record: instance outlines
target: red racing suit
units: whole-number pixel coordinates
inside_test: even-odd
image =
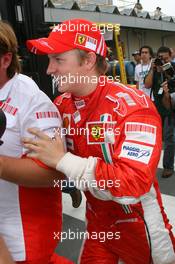
[[[163,264],[170,263],[175,260],[174,247],[175,243],[169,222],[163,209],[161,197],[156,177],[156,171],[161,151],[162,131],[160,118],[153,104],[149,98],[140,91],[125,86],[121,84],[116,84],[105,81],[105,85],[102,85],[100,81],[95,91],[88,96],[80,97],[76,97],[70,94],[66,93],[60,96],[55,100],[55,104],[58,108],[61,114],[65,130],[68,151],[72,153],[72,157],[80,156],[83,161],[90,159],[87,175],[87,179],[90,179],[86,187],[79,186],[79,188],[85,190],[85,195],[87,199],[87,208],[86,212],[87,224],[87,231],[80,259],[80,264],[112,264],[116,263],[137,264],[148,264],[153,262],[155,264]],[[71,175],[75,169],[75,175],[81,169],[76,167],[75,162],[69,172],[68,169],[71,159],[63,167],[68,171],[67,176]]]

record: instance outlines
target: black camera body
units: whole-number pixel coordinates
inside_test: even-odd
[[[170,93],[174,93],[175,91],[175,70],[170,62],[166,63],[164,63],[164,61],[162,57],[157,57],[154,62],[155,65],[160,67],[161,66],[166,79],[168,84],[169,92]]]
[[[164,73],[167,80],[169,91],[169,93],[174,93],[175,91],[175,71],[171,63],[169,62],[170,63],[163,64],[162,67]]]
[[[163,59],[161,57],[157,57],[156,59],[155,57],[154,64],[157,66],[162,66],[164,63]]]

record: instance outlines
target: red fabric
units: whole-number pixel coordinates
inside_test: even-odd
[[[54,251],[58,243],[58,232],[61,232],[62,228],[62,207],[61,200],[62,202],[61,189],[52,187],[44,188],[33,188],[19,187],[19,196],[21,213],[25,246],[26,254],[26,262],[23,263],[39,264],[39,262],[43,264],[48,263],[47,259]],[[36,159],[32,159],[40,166],[46,169],[50,169],[45,164],[40,161]],[[24,154],[22,158],[27,157]],[[54,231],[57,239],[53,239],[55,238]],[[37,259],[42,259],[42,262]]]
[[[144,122],[149,125],[154,126],[157,128],[156,146],[153,148],[152,157],[150,160],[149,167],[147,163],[141,163],[135,160],[120,157],[120,153],[124,142],[126,137],[124,132],[121,132],[119,139],[115,142],[114,146],[113,163],[109,164],[105,163],[102,159],[98,159],[96,170],[96,181],[106,180],[105,181],[114,179],[114,177],[118,180],[120,180],[120,188],[115,188],[115,186],[110,187],[110,191],[113,196],[120,197],[126,196],[127,197],[133,197],[138,198],[146,193],[148,193],[154,180],[158,163],[160,157],[161,149],[161,125],[160,121],[158,117],[153,119],[148,116],[153,113],[153,109],[144,112],[146,112],[145,116],[139,114],[135,116],[128,114],[128,117],[124,119],[124,122],[118,123],[117,126],[120,126],[120,131],[125,131],[125,122],[131,122],[139,124]],[[150,147],[150,143],[146,144],[141,142],[137,142],[133,140],[129,140],[129,144],[134,143],[138,145],[142,144],[143,148],[146,147]]]
[[[68,20],[57,26],[53,29],[48,38],[43,38],[32,40],[27,40],[27,46],[30,51],[36,54],[51,54],[62,53],[70,50],[79,48],[80,49],[88,51],[93,51],[98,54],[105,57],[106,55],[106,46],[104,38],[100,32],[98,28],[95,23],[82,19],[71,19],[73,20]]]
[[[88,134],[73,133],[67,134],[67,147],[70,152],[81,157],[97,157],[98,160],[95,172],[95,177],[99,187],[101,179],[105,184],[105,189],[111,194],[111,198],[116,199],[116,202],[111,200],[102,200],[98,199],[88,191],[85,192],[87,200],[87,208],[86,215],[88,224],[86,229],[90,234],[94,231],[97,233],[104,232],[117,231],[121,232],[121,238],[118,240],[112,240],[99,244],[97,238],[95,242],[91,239],[86,242],[83,252],[81,264],[100,263],[114,264],[120,257],[126,264],[142,264],[148,263],[149,255],[149,248],[145,225],[143,221],[144,213],[151,218],[155,202],[158,210],[153,213],[156,214],[155,219],[164,220],[165,230],[162,228],[164,234],[168,234],[169,244],[175,245],[171,228],[163,208],[158,185],[156,179],[156,171],[161,151],[161,147],[162,130],[160,117],[150,99],[140,91],[126,87],[121,84],[110,84],[106,82],[103,86],[100,82],[96,89],[91,95],[83,97],[74,97],[69,94],[64,94],[60,96],[55,100],[55,104],[58,108],[63,118],[66,117],[65,124],[73,130],[80,132],[80,128],[86,131],[87,127],[97,129],[103,125],[105,128],[108,123],[103,119],[105,114],[108,122],[114,122],[113,132],[118,128],[120,133],[114,134],[114,138],[97,137]],[[160,233],[156,228],[155,232],[159,240],[157,247],[152,249],[152,252],[158,248],[161,250],[156,254],[161,255],[164,248],[163,235],[160,240]],[[146,214],[141,202],[135,200],[148,193],[149,195],[148,203],[151,198],[151,203],[146,205]],[[107,187],[106,183],[110,180],[113,182],[120,179],[120,187],[115,186]],[[112,159],[111,162],[107,160],[103,146],[107,147]],[[127,128],[126,124],[132,123],[131,127]],[[131,149],[124,148],[125,145],[131,146]],[[79,121],[76,120],[77,113],[79,113]],[[131,199],[135,201],[130,203],[125,201],[132,201],[128,199]],[[97,261],[99,254],[101,262]],[[127,131],[134,132],[128,135]],[[104,254],[99,252],[107,252]],[[108,256],[111,261],[108,261]],[[152,186],[151,193],[149,193]]]
[[[62,225],[62,213],[61,196],[61,192],[59,188],[31,188],[19,187],[19,196],[21,213],[25,243],[26,257],[26,261],[35,261],[38,259],[47,257],[53,253],[58,243],[58,239],[54,239],[54,231],[57,235],[61,231]]]
[[[80,258],[80,264],[89,264],[93,263],[100,264],[115,264],[119,263],[119,259],[123,261],[122,263],[131,264],[151,264],[149,261],[150,253],[146,235],[145,234],[145,227],[140,219],[140,222],[132,223],[121,223],[115,226],[108,228],[108,232],[114,233],[120,231],[120,239],[112,239],[106,240],[102,242],[98,239],[88,239],[85,241],[84,248],[83,252]],[[97,227],[94,225],[88,227],[89,230],[91,230],[90,233],[95,232],[101,232],[101,239],[103,234],[101,230],[99,231]]]

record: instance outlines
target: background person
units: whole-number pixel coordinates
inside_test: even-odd
[[[144,264],[148,263],[175,264],[174,238],[169,228],[168,221],[163,210],[160,193],[156,178],[156,172],[161,150],[161,123],[160,118],[151,100],[141,92],[123,85],[111,83],[104,75],[107,67],[105,58],[106,54],[105,40],[99,31],[92,30],[93,23],[82,19],[76,19],[68,21],[64,21],[62,25],[67,26],[71,21],[76,27],[75,31],[67,30],[63,32],[57,27],[51,32],[48,38],[27,41],[28,48],[36,54],[48,54],[50,62],[46,73],[55,75],[58,80],[65,80],[64,84],[59,84],[59,91],[65,93],[54,101],[59,110],[66,126],[80,132],[84,129],[88,129],[88,133],[84,135],[80,133],[73,134],[68,132],[66,136],[68,152],[65,152],[61,138],[56,135],[56,140],[51,142],[47,135],[35,129],[30,129],[30,132],[38,137],[35,141],[24,139],[25,146],[33,151],[27,156],[38,158],[50,166],[65,173],[70,179],[76,182],[77,187],[82,188],[85,192],[87,200],[87,230],[90,238],[85,240],[83,249],[80,259],[80,264],[97,263],[103,264],[107,263],[114,264],[122,262],[133,264]],[[81,82],[78,78],[74,83],[69,82],[69,76],[86,76],[85,82]],[[101,244],[98,236],[101,232],[112,235]],[[105,181],[105,190],[100,189],[100,181]],[[100,135],[101,127],[106,128],[104,134]],[[112,129],[113,133],[108,133],[108,126]],[[97,238],[93,239],[92,234],[96,234]],[[117,127],[121,133],[116,133]],[[119,231],[120,237],[115,237]],[[93,80],[96,76],[97,83]],[[82,28],[82,24],[87,26]]]
[[[144,81],[145,77],[148,73],[150,69],[151,65],[151,60],[153,56],[153,52],[151,47],[146,45],[140,48],[141,63],[137,65],[136,64],[135,71],[135,75],[136,87],[150,97],[151,95],[151,86],[149,87],[145,87]],[[151,99],[153,100],[153,96]]]
[[[141,59],[140,52],[139,50],[135,50],[132,54],[132,57],[133,55],[135,65],[137,65],[141,63]]]
[[[133,64],[134,68],[134,84],[138,83],[135,81],[135,69],[136,65],[140,64],[141,63],[141,59],[140,52],[139,50],[135,50],[132,54],[132,55],[134,59],[134,61],[130,62]]]
[[[164,148],[163,165],[164,169],[162,175],[163,178],[167,178],[173,175],[174,169],[175,142],[175,113],[173,109],[172,108],[166,109],[163,103],[163,99],[165,95],[161,86],[163,82],[165,82],[167,79],[166,73],[163,69],[162,65],[167,63],[171,63],[172,66],[175,70],[175,65],[171,60],[171,50],[167,47],[163,46],[158,49],[157,53],[157,57],[159,63],[155,63],[156,61],[152,63],[150,70],[148,74],[145,78],[145,87],[150,87],[154,97],[154,102],[156,106],[163,121],[163,132]],[[171,86],[171,90],[175,89],[175,83],[172,82]]]
[[[174,48],[170,48],[171,52],[171,60],[174,64],[175,62],[175,52]]]

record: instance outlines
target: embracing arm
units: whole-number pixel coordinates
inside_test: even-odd
[[[144,82],[145,88],[149,88],[152,87],[153,83],[153,76],[154,72],[152,67],[151,67],[148,73],[145,77]]]
[[[14,264],[14,261],[13,261],[7,248],[3,239],[2,238],[1,236],[0,239],[0,264]]]
[[[153,118],[149,120],[150,117],[136,116],[136,118],[128,119],[127,123],[130,130],[133,126],[133,132],[124,135],[125,131],[127,131],[126,127],[123,128],[123,134],[121,137],[120,143],[115,145],[112,163],[107,163],[101,159],[96,157],[82,158],[69,153],[65,154],[58,162],[56,166],[57,170],[64,172],[71,180],[75,180],[77,184],[77,188],[82,186],[82,181],[86,182],[87,189],[95,196],[98,198],[106,200],[116,200],[118,203],[127,204],[137,203],[143,196],[149,192],[151,187],[153,184],[161,151],[161,127],[160,120]],[[105,183],[105,190],[100,188],[102,183]],[[134,129],[138,129],[138,132],[133,133]],[[96,187],[94,184],[95,181]]]
[[[31,131],[41,139],[37,141],[37,146],[28,140],[26,138],[25,145],[33,151],[30,156],[40,159],[45,163],[54,168],[62,172],[74,182],[78,188],[88,190],[95,196],[101,199],[108,200],[114,200],[120,203],[128,204],[138,202],[141,196],[148,193],[154,181],[155,174],[161,151],[161,123],[158,116],[147,116],[145,110],[145,114],[131,117],[123,122],[123,126],[122,130],[121,139],[116,140],[114,146],[113,163],[107,163],[101,159],[96,157],[92,157],[84,158],[74,155],[69,152],[65,155],[61,140],[58,136],[54,142],[44,141],[43,132]],[[128,129],[138,129],[137,133],[127,132],[126,127],[128,124]],[[100,184],[103,181],[106,185],[104,190],[104,183],[101,191]]]
[[[28,158],[15,158],[3,156],[0,156],[0,172],[1,170],[0,177],[1,179],[5,180],[21,185],[31,187],[46,187],[53,186],[54,184],[54,179],[59,180],[64,179],[64,175],[62,173],[52,169],[39,166],[36,161],[33,160]]]

